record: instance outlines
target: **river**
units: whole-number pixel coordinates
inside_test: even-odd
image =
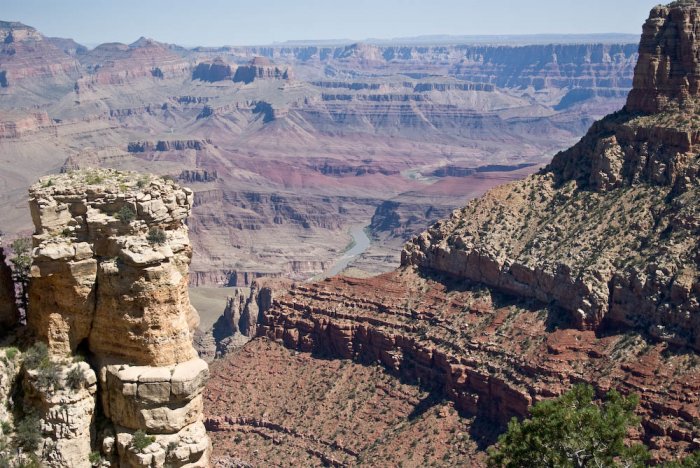
[[[342,257],[337,260],[330,269],[323,273],[322,277],[330,277],[339,274],[347,268],[349,264],[368,249],[370,245],[370,240],[365,231],[365,226],[357,225],[350,228],[349,232],[353,240],[353,244],[351,248],[344,252]]]

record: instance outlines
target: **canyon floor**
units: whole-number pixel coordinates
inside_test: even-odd
[[[473,419],[460,417],[453,404],[417,386],[415,382],[407,382],[389,374],[379,364],[359,364],[349,360],[329,359],[325,356],[295,352],[265,338],[258,338],[211,366],[212,380],[205,393],[206,416],[214,446],[213,462],[225,465],[226,461],[235,460],[254,466],[394,466],[401,467],[470,465],[485,466],[482,455],[477,455],[480,438],[474,436]]]

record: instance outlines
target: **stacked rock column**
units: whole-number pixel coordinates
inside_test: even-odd
[[[210,446],[202,421],[202,390],[208,375],[208,365],[198,358],[192,344],[192,332],[197,323],[196,311],[190,306],[187,288],[191,251],[185,221],[192,206],[193,192],[163,178],[105,170],[85,170],[44,179],[30,189],[30,205],[36,229],[34,259],[30,289],[29,325],[37,336],[48,344],[51,356],[59,360],[76,353],[85,353],[97,374],[97,407],[108,423],[95,427],[93,422],[92,450],[100,452],[103,459],[115,466],[208,466]],[[54,465],[59,466],[90,466],[86,457],[84,465]]]

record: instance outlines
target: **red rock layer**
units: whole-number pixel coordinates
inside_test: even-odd
[[[317,284],[297,286],[275,300],[267,312],[258,333],[285,344],[289,348],[370,362],[380,362],[392,372],[443,392],[464,414],[481,415],[493,421],[504,422],[513,416],[524,417],[533,402],[563,393],[574,383],[587,382],[594,386],[600,396],[612,388],[640,395],[643,432],[638,435],[652,447],[660,459],[692,447],[700,448],[700,430],[694,422],[700,415],[700,368],[695,354],[674,351],[665,344],[655,344],[631,332],[600,334],[568,328],[566,314],[530,301],[517,301],[482,288],[469,288],[464,283],[423,276],[410,267],[396,272],[369,279],[334,278]]]
[[[9,87],[27,78],[42,79],[60,77],[76,77],[79,73],[79,63],[72,57],[47,40],[33,28],[19,23],[0,22],[0,87]]]
[[[257,339],[212,365],[212,375],[205,391],[205,423],[214,443],[213,461],[217,467],[236,460],[255,466],[484,466],[476,443],[469,435],[472,421],[460,417],[453,404],[433,397],[426,391],[388,374],[378,365],[367,366],[347,361],[325,359],[287,349],[266,339]]]
[[[639,52],[639,59],[636,67],[633,88],[628,98],[627,111],[651,113],[660,111],[671,101],[683,102],[696,98],[700,95],[700,41],[697,37],[697,25],[700,20],[700,7],[695,1],[684,5],[666,6],[658,6],[652,10],[651,14],[644,26]]]
[[[188,73],[190,69],[189,63],[177,55],[168,50],[167,46],[151,40],[142,39],[128,46],[120,43],[102,44],[80,58],[82,64],[88,68],[88,75],[78,81],[76,86],[77,90],[95,85],[120,85],[135,79],[146,78],[160,79],[178,77]]]

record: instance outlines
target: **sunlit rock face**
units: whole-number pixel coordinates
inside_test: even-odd
[[[85,419],[72,450],[86,457],[85,450],[98,446],[104,458],[119,466],[207,466],[210,444],[203,427],[201,393],[208,375],[208,365],[199,359],[192,345],[192,331],[198,324],[197,314],[190,304],[187,288],[191,251],[185,220],[191,209],[193,196],[191,191],[163,178],[134,173],[89,169],[44,178],[30,189],[30,207],[35,226],[33,261],[29,291],[28,323],[35,336],[48,344],[51,359],[66,367],[61,360],[76,354],[86,355],[92,367],[85,365],[86,381],[94,383],[86,388],[85,398],[68,401]],[[36,402],[52,402],[56,393],[31,385],[30,378],[27,385]],[[140,430],[156,438],[147,449],[139,450],[132,442],[133,434]],[[95,428],[96,401],[100,401],[102,414],[111,424]],[[46,428],[53,413],[47,409],[42,418]],[[59,441],[64,439],[63,435],[45,431],[45,435]],[[68,461],[53,460],[61,466],[74,466]],[[92,445],[85,435],[92,433]]]

